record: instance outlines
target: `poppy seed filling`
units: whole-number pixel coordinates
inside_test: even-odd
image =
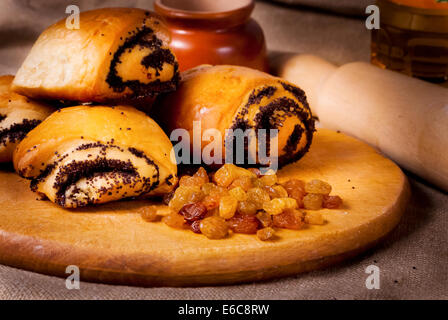
[[[180,77],[178,64],[174,56],[170,50],[162,48],[163,42],[156,37],[152,29],[146,26],[144,26],[131,33],[131,36],[124,41],[114,54],[109,68],[109,72],[107,76],[106,81],[115,92],[122,92],[127,88],[131,89],[133,93],[130,98],[152,97],[160,93],[170,92],[176,90]],[[118,74],[117,69],[117,65],[121,63],[121,58],[124,52],[137,46],[149,48],[153,50],[150,54],[146,56],[141,60],[140,64],[148,69],[150,67],[156,69],[156,75],[159,76],[165,62],[166,63],[174,66],[172,80],[163,82],[158,79],[146,84],[136,80],[123,80]]]
[[[123,184],[132,185],[139,176],[134,167],[130,161],[113,160],[109,159],[99,158],[95,160],[77,161],[74,160],[70,163],[60,169],[58,174],[56,177],[53,188],[58,189],[56,203],[62,206],[64,206],[66,202],[66,192],[67,188],[75,183],[82,178],[86,178],[91,180],[101,176],[107,173],[111,173],[115,183],[119,183],[118,176],[123,180]],[[109,188],[106,187],[102,187],[101,194],[105,194]],[[82,191],[76,188],[71,194]],[[91,202],[95,199],[88,199],[88,202]]]
[[[285,97],[281,97],[274,100],[265,106],[261,106],[258,112],[254,118],[255,126],[250,126],[248,120],[243,118],[248,114],[249,108],[253,105],[260,104],[264,97],[271,98],[277,91],[277,87],[269,86],[259,89],[255,89],[250,95],[247,103],[238,114],[231,127],[232,130],[240,129],[244,131],[251,128],[256,129],[278,129],[283,126],[283,122],[289,117],[296,117],[303,123],[304,129],[301,125],[296,124],[287,141],[283,149],[284,153],[278,160],[280,167],[299,159],[308,151],[311,144],[315,126],[307,100],[304,91],[299,88],[280,81],[283,88],[294,96],[302,105],[302,108],[295,100]],[[304,133],[306,136],[307,143],[301,150],[296,151],[298,145]],[[268,130],[266,134],[267,152],[270,150],[270,137]],[[245,138],[244,145],[246,152],[248,147],[248,142]]]
[[[37,177],[32,179],[31,184],[31,189],[36,192],[38,189],[38,185],[42,182],[57,169],[58,170],[52,187],[57,190],[55,202],[64,207],[68,202],[76,204],[77,207],[93,204],[104,195],[112,195],[112,190],[117,193],[126,185],[130,189],[135,188],[137,183],[141,183],[142,185],[136,192],[140,195],[151,191],[159,185],[159,168],[154,162],[141,151],[131,147],[127,150],[137,158],[143,158],[148,165],[154,167],[155,173],[150,177],[142,177],[132,163],[130,159],[125,160],[111,159],[107,158],[107,149],[115,149],[121,152],[127,152],[122,148],[113,144],[113,140],[105,144],[100,142],[82,144],[66,154],[58,154],[56,151],[57,160],[43,168]],[[80,189],[76,183],[84,178],[86,185],[98,189],[95,183],[99,178],[105,181],[104,186],[99,187],[98,194],[93,198],[87,194],[85,190]],[[74,160],[66,164],[61,167],[61,162],[75,152],[79,151],[92,150],[92,153],[87,154],[88,160]],[[97,149],[97,156],[91,158],[94,149]],[[79,200],[79,194],[83,194],[83,199]],[[125,198],[127,192],[121,193]]]
[[[31,120],[25,119],[20,123],[16,123],[9,127],[0,131],[0,145],[6,146],[7,142],[12,143],[19,142],[25,138],[26,134],[37,126],[42,121],[38,120]]]

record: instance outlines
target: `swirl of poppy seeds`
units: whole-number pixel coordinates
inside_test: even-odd
[[[163,42],[157,38],[151,28],[144,26],[142,29],[138,28],[136,33],[125,40],[123,44],[116,51],[110,64],[109,71],[106,81],[115,92],[122,92],[127,88],[131,89],[133,93],[129,98],[153,97],[158,94],[174,91],[176,89],[180,79],[179,68],[178,64],[174,56],[170,50],[162,48]],[[141,61],[141,65],[148,69],[150,67],[155,69],[157,77],[163,68],[164,62],[174,66],[173,77],[170,81],[163,82],[158,79],[147,84],[142,83],[137,80],[128,80],[124,81],[118,74],[117,69],[117,65],[121,63],[120,58],[125,51],[133,48],[137,46],[146,47],[153,50],[150,54],[144,57]]]
[[[315,126],[305,94],[301,89],[280,81],[280,83],[284,89],[292,94],[301,104],[291,98],[281,97],[275,99],[265,106],[260,106],[259,110],[254,119],[255,125],[250,125],[248,120],[244,118],[248,113],[250,106],[261,103],[263,98],[270,98],[279,90],[273,86],[268,86],[253,90],[246,104],[238,113],[232,124],[231,129],[235,130],[240,129],[244,131],[248,129],[267,129],[267,151],[269,154],[270,146],[270,142],[269,129],[279,129],[287,117],[296,117],[303,124],[304,128],[299,124],[295,125],[283,149],[285,155],[279,156],[278,163],[280,167],[299,159],[308,151],[311,145]],[[297,147],[303,135],[305,133],[307,142],[305,146],[296,152]],[[244,146],[246,153],[248,148],[248,142],[245,138]],[[281,110],[281,114],[277,113]]]
[[[23,119],[22,123],[15,123],[8,128],[0,130],[0,144],[6,146],[7,142],[12,143],[18,142],[24,139],[27,133],[36,127],[36,126],[42,122],[39,120],[35,120]],[[5,119],[6,117],[2,119],[1,120]]]
[[[48,176],[58,169],[54,182],[53,187],[56,191],[56,198],[55,202],[61,206],[66,207],[68,199],[74,207],[80,207],[93,204],[104,195],[109,193],[119,185],[117,189],[121,189],[126,185],[132,190],[139,181],[143,185],[135,196],[144,194],[149,192],[156,188],[159,184],[159,169],[157,165],[140,150],[129,147],[127,151],[117,145],[113,145],[112,141],[105,144],[100,142],[82,144],[68,153],[64,154],[55,153],[57,160],[41,169],[40,174],[36,177],[31,179],[31,189],[36,192],[38,184],[45,181]],[[130,160],[108,159],[105,151],[112,148],[122,152],[129,152],[138,158],[144,159],[147,164],[155,168],[155,174],[151,177],[142,177]],[[90,197],[84,200],[80,200],[74,196],[83,191],[76,186],[76,182],[83,178],[87,179],[87,184],[92,183],[97,179],[106,176],[114,182],[110,185],[101,187],[99,191],[99,195],[95,198]],[[74,160],[62,166],[59,164],[65,159],[71,155],[69,154],[79,151],[92,150],[99,149],[99,155],[95,158],[78,161]],[[66,195],[66,191],[71,187],[70,194]],[[92,156],[89,153],[87,157]]]

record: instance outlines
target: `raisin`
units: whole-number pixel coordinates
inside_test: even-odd
[[[287,209],[296,209],[297,207],[297,202],[295,199],[291,198],[275,198],[267,202],[266,201],[263,205],[263,209],[267,212],[272,215],[276,215],[281,213],[282,212]]]
[[[200,221],[200,230],[207,238],[212,239],[220,239],[225,238],[228,234],[229,229],[227,224],[225,220],[222,218],[216,216],[212,216],[204,219]]]
[[[213,177],[214,182],[219,186],[228,187],[233,181],[236,177],[235,171],[234,167],[236,166],[229,164],[224,164],[221,168],[216,171]]]
[[[290,196],[290,192],[293,190],[298,190],[302,193],[304,194],[306,193],[305,188],[305,184],[303,181],[296,179],[291,179],[283,183],[282,184],[282,185],[288,193]]]
[[[149,206],[146,206],[140,209],[140,214],[141,216],[145,221],[152,222],[156,221],[158,217],[157,212],[157,206],[153,205]]]
[[[219,205],[219,214],[222,218],[226,219],[230,219],[234,216],[237,209],[238,202],[234,197],[230,196],[223,196],[225,197],[221,197]]]
[[[190,225],[190,229],[195,233],[201,234],[199,233],[201,233],[200,226],[201,220],[196,220],[198,221],[193,221]]]
[[[303,200],[306,194],[307,193],[303,193],[300,189],[294,189],[289,192],[288,193],[289,197],[295,199],[299,208],[303,208],[304,207]]]
[[[210,194],[215,190],[217,186],[213,183],[206,183],[201,186],[201,190],[205,195],[209,195]]]
[[[257,213],[256,216],[260,222],[263,227],[267,227],[271,226],[273,221],[272,220],[272,216],[266,212],[265,211],[261,211]]]
[[[182,176],[179,181],[179,186],[185,186],[190,187],[195,186],[199,186],[199,187],[208,182],[208,177],[207,175],[207,180],[200,176],[190,176],[184,175],[186,176]]]
[[[169,215],[162,218],[162,222],[163,222],[167,225],[173,228],[182,229],[186,227],[185,219],[179,214],[174,212],[170,214]]]
[[[273,238],[275,233],[275,231],[273,228],[267,227],[262,229],[261,229],[257,231],[257,236],[260,240],[265,241]]]
[[[264,189],[258,188],[252,188],[248,190],[247,195],[247,200],[254,203],[257,207],[257,209],[262,209],[263,207],[263,203],[269,201],[270,201],[270,199],[269,195]]]
[[[270,201],[263,203],[263,208],[268,214],[272,215],[276,215],[282,213],[284,208],[283,207],[283,203],[279,200],[281,199],[277,198]]]
[[[236,187],[240,187],[246,192],[251,188],[253,187],[252,178],[249,176],[240,176],[233,181],[229,187],[229,189],[235,188]]]
[[[323,195],[321,194],[307,194],[303,199],[303,204],[305,209],[314,210],[318,210],[322,208],[323,200]]]
[[[225,187],[227,187],[236,179],[241,176],[244,176],[255,177],[255,174],[243,168],[238,167],[232,164],[224,164],[221,168],[216,171],[213,177],[213,179],[217,185]]]
[[[327,182],[316,179],[309,181],[305,186],[305,192],[309,193],[318,194],[328,195],[331,191],[332,188]]]
[[[219,205],[220,198],[218,195],[214,194],[212,195],[208,195],[203,199],[202,203],[206,206],[207,210],[211,210],[218,207]]]
[[[209,177],[207,171],[202,167],[200,167],[197,172],[193,175],[193,177],[198,178],[202,180],[202,184],[208,183],[209,181]]]
[[[305,189],[305,184],[303,181],[296,179],[291,179],[282,184],[282,185],[287,192],[290,198],[294,198],[297,202],[299,208],[303,207],[303,199],[306,194]]]
[[[305,221],[307,224],[316,225],[322,225],[326,222],[325,221],[321,213],[316,211],[309,211],[311,212],[307,212],[305,216]]]
[[[283,212],[283,213],[276,215],[273,216],[273,225],[276,227],[290,229],[297,230],[301,229],[305,225],[303,217],[303,213],[298,210],[292,209],[288,209]]]
[[[265,185],[264,190],[266,190],[271,198],[284,198],[288,197],[288,194],[284,187],[283,187],[280,185],[276,185],[272,186],[266,186]]]
[[[240,201],[238,204],[237,210],[240,214],[245,215],[255,215],[257,212],[257,207],[253,202],[247,201]]]
[[[323,201],[323,205],[321,205],[325,208],[332,209],[337,209],[341,207],[342,205],[342,199],[338,196],[324,196]]]
[[[198,202],[199,203],[195,203],[184,205],[181,209],[179,213],[182,215],[187,222],[191,222],[199,220],[203,218],[207,212],[207,210],[206,206],[202,203]]]
[[[169,203],[170,208],[177,212],[185,205],[191,203],[200,202],[204,198],[204,194],[199,186],[179,186],[176,191]]]
[[[242,187],[236,187],[229,190],[229,194],[233,197],[238,201],[244,201],[247,199],[247,195],[245,191],[244,191]]]
[[[271,174],[269,175],[265,175],[258,179],[260,183],[264,186],[272,186],[276,184],[278,179],[276,174]]]
[[[229,220],[228,219],[228,224],[231,229],[236,233],[251,234],[255,234],[259,228],[260,223],[258,219],[254,216],[250,215],[243,215],[237,214]]]

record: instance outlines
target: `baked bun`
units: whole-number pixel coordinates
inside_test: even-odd
[[[175,90],[178,80],[178,64],[174,53],[169,49],[170,33],[166,26],[151,12],[139,9],[123,8],[106,8],[80,13],[80,29],[67,29],[65,18],[46,29],[37,40],[18,72],[13,84],[14,90],[29,97],[82,102],[99,102],[122,101],[147,97],[153,97],[159,93]]]
[[[46,104],[37,102],[18,94],[14,93],[10,89],[14,76],[10,75],[0,76],[0,162],[8,162],[12,161],[13,152],[17,144],[24,138],[27,133],[53,112],[52,108]]]
[[[14,165],[17,172],[23,177],[31,179],[31,189],[63,207],[72,208],[93,204],[103,203],[129,197],[160,195],[171,191],[177,182],[177,167],[175,161],[170,161],[171,142],[155,121],[133,107],[77,106],[58,110],[30,132],[14,151]]]
[[[202,134],[206,129],[219,129],[224,140],[226,129],[268,129],[278,129],[278,164],[281,166],[296,160],[303,156],[309,149],[315,129],[313,118],[304,93],[301,89],[281,79],[259,71],[243,67],[221,65],[217,66],[202,65],[182,73],[179,87],[177,91],[161,97],[160,104],[154,107],[151,114],[167,132],[180,128],[187,129],[193,137],[193,121],[201,121]],[[206,146],[208,142],[202,144],[202,149]]]

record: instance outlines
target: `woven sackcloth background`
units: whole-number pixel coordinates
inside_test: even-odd
[[[412,191],[411,201],[403,219],[397,228],[383,243],[358,257],[328,269],[272,281],[230,286],[191,288],[143,288],[86,283],[82,282],[80,290],[68,290],[65,286],[65,280],[0,265],[0,299],[378,299],[448,299],[448,198],[447,194],[436,189],[414,177],[410,176]],[[253,17],[257,19],[264,29],[269,49],[317,54],[333,62],[341,64],[355,60],[368,61],[370,40],[362,18],[366,6],[374,0],[278,0],[278,5],[264,1],[258,2]],[[42,30],[51,23],[65,16],[65,7],[69,4],[78,4],[82,10],[108,6],[134,6],[152,9],[152,0],[73,0],[69,1],[55,0],[1,0],[0,5],[0,74],[16,72],[32,44]],[[380,268],[380,290],[367,290],[365,284],[366,276],[365,269],[372,263]]]

